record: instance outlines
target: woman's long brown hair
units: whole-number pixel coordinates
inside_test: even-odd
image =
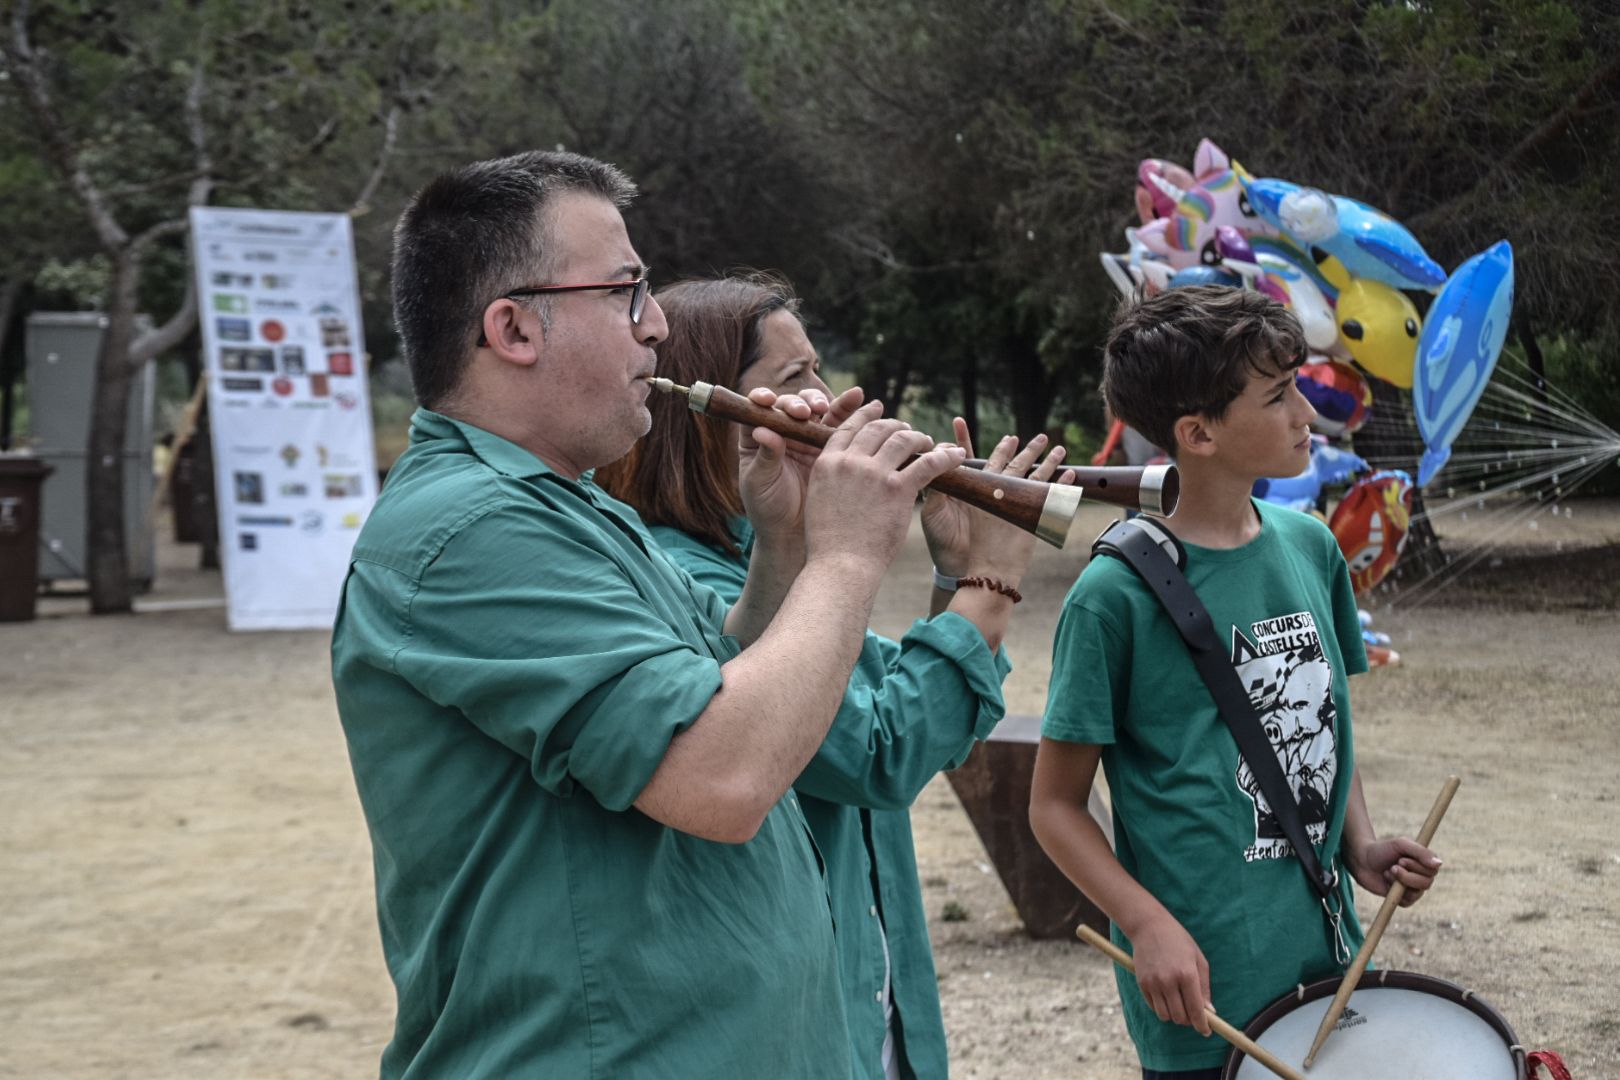
[[[647,524],[671,527],[706,541],[734,556],[740,554],[729,528],[729,520],[744,513],[729,446],[736,437],[731,423],[691,412],[683,397],[655,393],[648,398],[652,427],[624,459],[595,471],[595,482],[613,496],[633,506]],[[735,389],[742,372],[759,358],[763,320],[781,309],[797,314],[799,303],[786,279],[774,275],[748,274],[715,279],[687,280],[657,291],[656,298],[668,321],[669,335],[657,348],[657,374],[686,386],[698,381]]]

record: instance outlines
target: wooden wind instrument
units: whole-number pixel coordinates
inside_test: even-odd
[[[1179,478],[1173,465],[1100,469],[1074,468],[1080,482],[1074,485],[1057,484],[979,471],[985,463],[981,460],[952,469],[928,486],[1022,528],[1055,547],[1063,547],[1082,498],[1163,514],[1172,513],[1179,494]],[[699,381],[684,387],[665,378],[648,379],[654,390],[685,396],[692,411],[754,427],[764,427],[792,440],[817,447],[823,447],[835,429],[820,424],[796,420],[774,409],[763,407],[726,388]]]

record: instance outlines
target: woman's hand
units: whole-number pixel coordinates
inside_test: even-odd
[[[819,449],[789,440],[767,428],[741,429],[739,443],[739,485],[746,514],[763,544],[803,545],[803,507],[811,470],[819,454]],[[856,386],[831,399],[818,389],[808,388],[798,394],[778,395],[768,388],[754,388],[747,395],[754,404],[774,408],[797,420],[807,420],[837,428],[862,406],[863,392]]]
[[[935,491],[928,492],[922,511],[923,532],[934,564],[941,574],[953,577],[985,575],[1017,588],[1033,554],[1034,534]],[[1042,433],[1020,450],[1016,437],[1008,436],[999,441],[989,456],[983,471],[1050,482],[1067,454],[1063,446],[1053,447],[1043,460],[1038,460],[1048,441]],[[959,417],[954,420],[956,442],[972,454],[971,440],[965,420]],[[1059,482],[1072,482],[1073,474],[1068,472]]]

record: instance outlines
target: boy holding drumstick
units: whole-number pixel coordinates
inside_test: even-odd
[[[1349,879],[1380,896],[1399,880],[1413,903],[1430,885],[1441,861],[1413,839],[1375,837],[1353,757],[1347,676],[1367,669],[1348,570],[1332,535],[1317,519],[1251,498],[1255,479],[1299,474],[1308,465],[1311,407],[1294,384],[1304,345],[1298,322],[1282,306],[1255,292],[1218,287],[1173,289],[1121,310],[1106,346],[1104,389],[1111,412],[1175,455],[1182,479],[1182,501],[1170,524],[1187,550],[1186,577],[1207,609],[1297,801],[1305,833],[1323,868],[1345,868],[1324,899],[1314,891],[1170,617],[1132,568],[1116,558],[1094,558],[1065,601],[1054,647],[1053,675],[1031,795],[1031,824],[1050,858],[1112,919],[1115,943],[1134,952],[1137,976],[1117,972],[1124,1014],[1147,1080],[1214,1080],[1227,1049],[1209,1035],[1205,1009],[1212,1006],[1239,1027],[1286,988],[1342,973],[1361,941]],[[1085,806],[1100,762],[1112,791],[1117,855]]]

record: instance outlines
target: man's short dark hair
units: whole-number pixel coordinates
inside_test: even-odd
[[[1195,414],[1217,422],[1248,384],[1250,376],[1276,376],[1300,365],[1305,347],[1303,332],[1295,316],[1272,298],[1252,290],[1221,286],[1193,286],[1166,290],[1151,298],[1128,300],[1117,313],[1105,346],[1103,391],[1111,412],[1169,454],[1176,453],[1174,425],[1181,417]]]
[[[413,197],[396,224],[392,277],[394,313],[418,403],[433,409],[455,393],[478,336],[484,307],[510,290],[536,284],[550,265],[550,224],[544,211],[551,198],[562,192],[578,191],[601,196],[621,209],[637,194],[634,184],[614,166],[579,155],[561,152],[534,151],[459,167],[432,180]],[[537,298],[544,322],[550,315],[543,298]]]

